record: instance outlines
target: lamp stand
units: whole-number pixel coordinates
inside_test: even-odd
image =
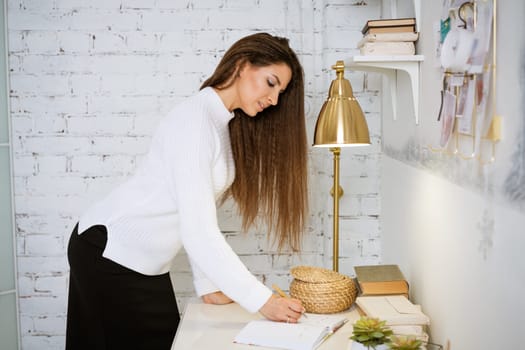
[[[333,196],[333,270],[338,273],[339,246],[339,199],[344,193],[342,188],[340,187],[339,182],[340,176],[339,172],[340,166],[340,150],[339,146],[334,148],[330,148],[330,150],[333,154],[333,164],[334,182],[333,187],[331,191],[331,195]]]

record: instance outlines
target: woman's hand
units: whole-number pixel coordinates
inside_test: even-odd
[[[220,291],[216,292],[203,295],[202,298],[203,302],[207,304],[212,304],[221,305],[228,304],[233,302],[234,301]]]
[[[297,323],[298,320],[305,311],[305,310],[300,301],[296,299],[290,298],[285,298],[274,295],[272,295],[270,299],[260,308],[259,312],[266,318],[273,321],[277,321],[291,323]]]

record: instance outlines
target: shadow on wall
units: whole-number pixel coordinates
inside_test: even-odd
[[[521,107],[520,109],[524,115],[521,119],[521,131],[516,140],[516,151],[512,158],[512,162],[513,166],[510,170],[509,174],[504,183],[504,194],[511,201],[517,203],[521,208],[525,208],[525,121],[525,44],[522,44],[520,70],[520,83],[521,97]]]

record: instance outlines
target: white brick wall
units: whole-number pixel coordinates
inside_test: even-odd
[[[366,19],[380,15],[379,0],[354,2],[330,0],[92,0],[8,0],[8,36],[14,161],[15,205],[17,238],[18,278],[22,344],[24,350],[63,349],[67,299],[68,267],[65,255],[69,234],[79,215],[87,206],[129,176],[146,151],[155,125],[171,106],[197,90],[200,84],[213,70],[224,51],[240,37],[258,31],[265,31],[289,37],[304,66],[306,78],[306,104],[309,139],[311,140],[317,115],[334,75],[329,67],[338,59],[343,59],[356,52],[355,45],[361,36],[359,31]],[[342,150],[341,181],[345,194],[341,202],[341,226],[340,271],[352,275],[354,264],[378,262],[380,258],[379,195],[378,161],[380,154],[380,80],[372,74],[346,72],[369,121],[374,146],[356,151]],[[220,210],[221,226],[231,244],[250,269],[268,285],[275,282],[285,287],[290,283],[289,267],[301,264],[331,266],[332,203],[329,194],[332,181],[332,154],[325,149],[311,150],[310,174],[311,218],[302,254],[278,253],[268,245],[263,230],[239,233],[240,221],[230,204]],[[173,275],[176,292],[181,310],[188,298],[194,295],[190,270],[184,252],[177,257]]]

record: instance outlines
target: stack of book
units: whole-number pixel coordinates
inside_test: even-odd
[[[359,41],[358,45],[361,55],[415,55],[415,42],[418,38],[418,34],[415,30],[416,23],[415,18],[401,18],[399,19],[388,19],[368,20],[362,30],[363,38]]]
[[[416,305],[411,302],[403,295],[394,295],[390,296],[361,296],[356,298],[356,303],[363,312],[369,317],[378,318],[383,321],[390,327],[395,335],[412,335],[427,343],[429,338],[426,328],[430,323],[430,318],[422,312],[420,305]]]
[[[366,266],[355,266],[356,280],[361,296],[390,295],[403,295],[409,299],[409,283],[405,278],[398,265],[370,265]]]

